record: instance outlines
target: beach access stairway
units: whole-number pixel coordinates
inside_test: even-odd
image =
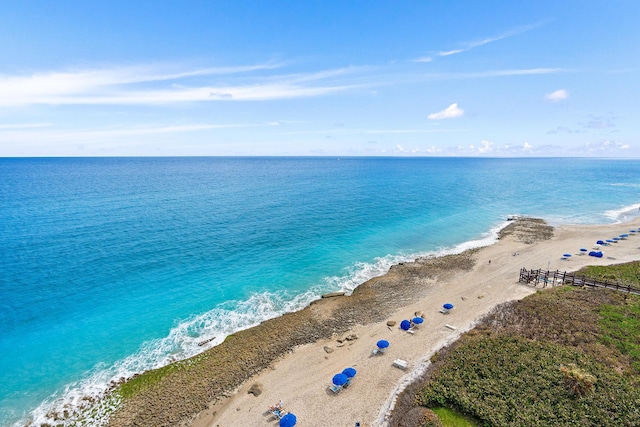
[[[555,286],[566,284],[576,286],[586,286],[594,288],[605,288],[637,295],[640,295],[640,287],[624,284],[617,282],[610,282],[606,280],[599,280],[587,277],[583,275],[579,276],[573,273],[567,272],[540,270],[542,269],[532,270],[528,270],[523,267],[520,271],[519,282],[537,285],[542,284],[544,288],[548,285]]]

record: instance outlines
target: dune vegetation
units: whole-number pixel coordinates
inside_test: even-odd
[[[453,425],[435,416],[431,409],[445,407],[462,416],[471,417],[477,426],[640,426],[640,297],[610,290],[561,286],[542,290],[522,300],[498,306],[471,331],[433,356],[431,365],[423,377],[408,388],[398,400],[391,426],[422,426]],[[579,272],[589,277],[613,280],[637,285],[640,281],[640,262],[612,266],[585,268]]]

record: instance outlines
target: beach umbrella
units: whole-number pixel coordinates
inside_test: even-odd
[[[421,317],[414,317],[416,318],[412,318],[414,319],[412,320],[414,324],[422,324],[424,321],[425,320]]]
[[[580,248],[580,251],[583,252],[588,252],[588,249],[586,248]]]
[[[607,239],[606,242],[611,243],[615,242],[613,241],[615,240]]]
[[[389,347],[389,342],[386,340],[379,340],[377,343],[377,347],[382,349],[385,348]]]
[[[620,238],[624,238],[629,236],[629,234],[622,234],[621,233]]]
[[[341,372],[349,378],[353,378],[356,374],[357,371],[352,367],[347,367],[349,368],[346,368]]]
[[[617,241],[621,239],[618,237],[613,237],[612,240]]]
[[[297,421],[296,416],[292,413],[288,413],[281,418],[279,423],[279,427],[293,427],[295,426]]]
[[[602,240],[599,240],[595,243],[599,245],[603,245],[606,243]]]
[[[600,252],[596,252],[595,257],[601,258],[603,257],[603,253],[599,251]]]
[[[570,257],[573,255],[566,253],[562,255],[565,257]]]
[[[637,231],[633,229],[630,230],[631,233],[635,233]]]
[[[447,303],[443,305],[443,309],[444,308],[448,310],[452,309],[454,308],[453,304],[449,303]]]
[[[406,331],[407,329],[408,331],[411,327],[411,324],[409,320],[403,320],[400,325],[400,328]]]
[[[348,377],[344,373],[340,373],[335,375],[334,375],[332,380],[333,384],[338,385],[336,386],[341,386],[347,383],[348,381]]]

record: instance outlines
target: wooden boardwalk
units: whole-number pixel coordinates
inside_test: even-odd
[[[547,285],[556,286],[566,284],[576,286],[586,286],[596,288],[606,288],[637,295],[640,295],[640,287],[631,285],[593,279],[583,275],[579,276],[573,273],[554,271],[540,270],[542,269],[533,270],[529,270],[522,268],[520,272],[519,282],[532,283],[536,286],[541,283],[545,288]]]

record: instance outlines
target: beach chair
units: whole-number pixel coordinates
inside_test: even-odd
[[[343,386],[340,386],[338,385],[333,384],[329,386],[329,391],[330,389],[333,393],[338,394],[343,388]]]
[[[281,401],[279,401],[279,402],[269,408],[269,410],[274,417],[279,420],[280,419],[285,415],[287,414],[287,411],[284,409]]]
[[[389,342],[386,340],[379,340],[376,344],[377,348],[372,351],[372,355],[383,354],[384,354],[386,350],[389,346]]]
[[[398,368],[402,370],[406,370],[408,367],[407,361],[400,359],[395,359],[393,362],[393,366]]]
[[[383,354],[385,353],[386,349],[387,348],[377,348],[372,351],[372,355]]]

